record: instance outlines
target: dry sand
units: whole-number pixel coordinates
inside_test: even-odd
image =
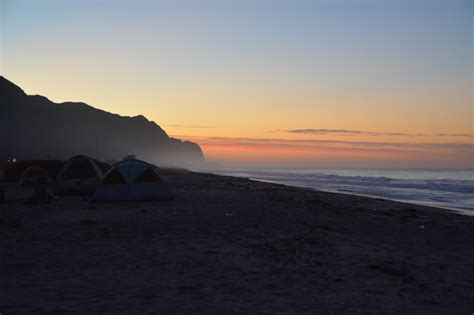
[[[6,196],[11,199],[0,206],[0,311],[2,315],[38,312],[49,313],[220,313],[224,312],[259,313],[383,313],[472,314],[474,310],[474,218],[437,209],[363,197],[314,191],[236,178],[164,169],[162,176],[176,196],[176,200],[168,202],[91,204],[85,197],[63,197],[49,205],[29,205],[18,199],[28,191],[14,187],[7,187]]]

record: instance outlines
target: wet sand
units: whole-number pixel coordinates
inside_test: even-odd
[[[380,313],[471,314],[474,310],[474,218],[444,210],[352,195],[320,192],[237,178],[175,170],[162,170],[161,174],[175,195],[175,201],[143,203],[91,203],[82,197],[62,197],[47,205],[25,204],[22,199],[29,191],[13,186],[6,186],[7,201],[0,205],[0,314],[51,313],[243,313]]]

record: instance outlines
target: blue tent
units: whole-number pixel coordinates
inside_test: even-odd
[[[99,186],[97,188],[93,198],[94,201],[141,201],[164,200],[171,200],[173,196],[164,182],[160,179],[153,166],[146,162],[134,159],[128,159],[120,162],[114,165],[105,175]]]

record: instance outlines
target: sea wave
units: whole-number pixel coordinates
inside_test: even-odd
[[[308,187],[321,190],[345,192],[360,194],[442,207],[466,210],[474,210],[474,170],[446,170],[442,171],[434,170],[382,170],[378,171],[370,170],[247,170],[227,169],[216,171],[216,173],[241,177],[247,177],[257,180],[267,181],[296,186]]]

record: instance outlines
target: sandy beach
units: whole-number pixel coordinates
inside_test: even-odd
[[[474,310],[474,218],[445,210],[364,197],[315,191],[230,177],[168,169],[159,173],[175,195],[175,201],[132,203],[91,203],[84,197],[62,197],[47,205],[26,204],[22,198],[28,194],[28,188],[19,188],[11,184],[5,186],[7,202],[0,204],[0,311],[1,315],[34,313],[261,313],[367,313],[471,314]]]

